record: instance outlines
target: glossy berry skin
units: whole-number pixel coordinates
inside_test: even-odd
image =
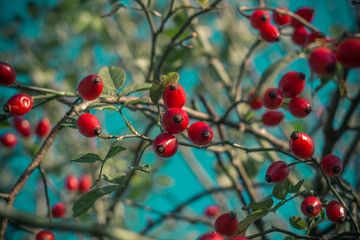
[[[337,60],[346,68],[350,69],[353,68],[359,68],[360,66],[360,39],[356,38],[348,38],[341,42],[337,50],[336,55]]]
[[[167,108],[181,108],[185,105],[186,99],[186,95],[184,90],[181,85],[177,84],[169,84],[165,89],[165,90],[163,94],[163,99],[164,103]]]
[[[273,13],[273,18],[274,24],[275,22],[278,26],[282,26],[287,24],[290,23],[291,19],[291,17],[290,16],[278,13],[275,10]],[[284,10],[288,12],[289,10],[287,8],[283,7],[279,7],[275,9],[280,10]]]
[[[287,178],[290,172],[290,170],[288,164],[282,161],[276,161],[269,166],[266,172],[265,179],[267,182],[272,183],[277,183],[281,182]]]
[[[322,40],[326,41],[326,38],[324,34],[320,32],[316,31],[312,31],[307,38],[304,45],[306,46],[307,45],[314,42],[318,39],[324,39]]]
[[[230,240],[249,240],[249,239],[245,237],[241,237],[237,236],[237,237],[230,238]]]
[[[279,89],[275,88],[269,88],[265,91],[262,102],[265,107],[269,109],[275,109],[282,105],[283,99],[283,98],[282,94]]]
[[[213,232],[209,233],[206,233],[200,236],[197,240],[225,240],[222,236],[221,234]]]
[[[262,123],[266,126],[276,126],[281,122],[284,117],[284,113],[276,110],[270,110],[266,112],[265,112],[262,117]]]
[[[29,112],[33,106],[33,98],[29,95],[24,93],[21,93],[17,94],[8,99],[3,108],[4,112],[8,113],[12,115],[19,116],[23,115]]]
[[[333,74],[336,70],[336,60],[334,52],[330,49],[325,47],[319,47],[314,50],[311,53],[308,60],[308,63],[312,71],[320,76],[327,76]]]
[[[215,205],[210,205],[206,207],[205,211],[205,215],[209,217],[213,217],[219,214],[221,209],[220,208],[219,206]]]
[[[0,85],[4,85],[7,86],[11,85],[15,82],[16,78],[16,73],[12,66],[4,62],[0,62]]]
[[[4,133],[0,138],[1,143],[6,147],[10,148],[14,148],[18,143],[18,139],[17,139],[16,135],[12,134],[14,133],[6,132],[8,133]]]
[[[79,187],[79,182],[77,178],[72,174],[70,174],[66,177],[65,182],[65,186],[67,190],[72,191],[77,191]]]
[[[260,29],[260,37],[265,41],[270,43],[280,41],[280,33],[278,29],[275,25],[271,24],[269,24]]]
[[[334,176],[338,175],[342,172],[343,166],[343,161],[337,156],[332,154],[328,154],[322,159],[321,163],[321,167],[324,173],[328,176]]]
[[[269,14],[267,11],[261,10],[257,10],[252,13],[250,17],[250,24],[253,28],[258,30],[270,24],[271,19]]]
[[[77,123],[77,127],[79,131],[83,136],[88,137],[94,137],[98,135],[102,132],[100,123],[96,116],[95,116],[92,114],[88,113],[84,113],[78,118]]]
[[[238,220],[235,212],[231,211],[230,212],[220,215],[216,220],[214,224],[214,227],[215,231],[223,235],[230,236],[234,235],[237,232],[238,228]]]
[[[297,9],[294,13],[300,16],[306,20],[311,23],[313,20],[315,12],[315,9],[310,7],[304,7]],[[303,26],[303,24],[297,20],[295,19],[291,19],[291,26],[295,28],[298,28]]]
[[[90,191],[90,189],[92,185],[93,184],[92,179],[90,175],[85,174],[85,175],[82,176],[79,181],[79,190],[81,193],[85,193],[89,191]]]
[[[249,103],[249,105],[253,110],[257,110],[261,108],[262,108],[262,103],[261,99],[257,96],[253,97],[255,93],[255,90],[253,91],[249,94],[248,99],[249,99],[253,98],[252,99]]]
[[[209,125],[203,122],[195,122],[189,127],[188,132],[188,136],[191,142],[197,145],[205,145],[211,142],[211,141],[213,137],[213,132]]]
[[[61,218],[66,216],[66,208],[64,203],[60,202],[59,202],[55,204],[54,204],[52,208],[52,214],[54,218]]]
[[[36,236],[35,240],[55,240],[55,236],[54,236],[53,232],[52,232],[48,230],[43,230],[39,232],[36,235]]]
[[[346,219],[347,213],[346,215],[346,210],[342,204],[339,202],[334,200],[330,202],[329,202],[326,208],[326,214],[329,220],[335,223],[344,223]]]
[[[100,96],[102,92],[103,88],[103,82],[101,78],[99,76],[95,75],[88,75],[81,80],[78,87],[78,92],[81,97],[85,100],[89,100],[87,101],[93,100]]]
[[[177,134],[183,132],[187,127],[189,123],[189,119],[188,115],[185,111],[180,108],[171,108],[167,110],[163,116],[162,121],[162,125],[166,131],[167,131],[172,134]]]
[[[322,206],[321,202],[318,198],[311,196],[310,196],[303,200],[303,201],[301,205],[301,210],[304,215],[308,217],[310,217],[315,216],[319,214],[322,208]]]
[[[154,139],[153,144],[153,149],[155,153],[159,156],[163,158],[168,158],[172,156],[176,153],[178,148],[178,144],[177,140],[172,134],[168,133],[161,133]]]
[[[289,146],[292,152],[298,157],[304,159],[310,159],[312,156],[314,152],[314,145],[312,140],[307,134],[295,131],[291,134],[289,142]]]
[[[299,118],[303,118],[307,116],[311,113],[312,109],[311,103],[306,99],[301,97],[295,97],[289,102],[288,107],[289,112],[295,117]]]
[[[24,137],[30,137],[32,135],[32,131],[30,123],[27,119],[19,117],[14,117],[14,125],[16,130]]]
[[[291,71],[283,75],[279,82],[278,88],[282,94],[284,98],[293,98],[300,94],[304,88],[306,82],[306,78],[305,74],[301,72]]]
[[[295,29],[292,35],[292,40],[295,44],[300,46],[304,46],[307,39],[310,34],[305,27],[300,27],[296,29]]]
[[[39,121],[37,126],[36,128],[36,132],[37,136],[41,138],[45,137],[49,134],[51,130],[51,126],[50,122],[48,118],[44,118]]]

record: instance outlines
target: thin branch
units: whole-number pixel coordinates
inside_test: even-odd
[[[48,188],[47,184],[46,175],[44,170],[41,166],[41,164],[39,164],[38,168],[42,178],[44,185],[45,194],[46,200],[48,211],[49,217],[49,221],[52,222],[52,213],[49,197],[48,192]]]

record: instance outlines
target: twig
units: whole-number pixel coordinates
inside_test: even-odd
[[[46,176],[44,169],[41,166],[41,164],[39,164],[38,168],[42,178],[44,185],[45,194],[46,200],[48,211],[49,217],[49,221],[52,222],[52,212],[49,198],[48,191]]]

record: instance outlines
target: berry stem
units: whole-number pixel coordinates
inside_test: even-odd
[[[45,193],[47,208],[48,208],[49,220],[51,224],[53,218],[52,216],[52,212],[49,198],[48,191],[47,181],[45,172],[40,163],[38,167],[38,168],[43,181]]]

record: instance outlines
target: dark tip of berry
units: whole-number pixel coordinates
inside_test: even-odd
[[[164,145],[162,144],[160,144],[156,146],[156,151],[160,153],[164,153],[166,149]]]
[[[309,205],[309,206],[306,207],[306,211],[309,213],[312,213],[314,211],[314,207]]]
[[[344,223],[345,221],[345,216],[344,218],[343,216],[339,218],[338,221],[340,223]]]
[[[271,179],[270,175],[266,175],[265,177],[265,181],[269,183],[272,181],[272,177]]]
[[[277,92],[273,90],[272,90],[268,92],[268,96],[273,99],[274,98],[276,98],[277,94]]]
[[[310,105],[304,108],[306,109],[304,110],[306,114],[307,114],[311,113],[312,109],[312,106]]]
[[[316,10],[313,8],[309,8],[309,12],[314,12]]]
[[[329,73],[334,73],[336,69],[336,65],[335,64],[331,64],[326,67],[326,71]]]
[[[340,166],[336,165],[337,166],[334,166],[332,170],[334,174],[335,172],[336,174],[340,172],[341,170]]]
[[[209,130],[204,130],[201,135],[201,136],[203,139],[207,139],[211,137],[211,134]]]
[[[96,127],[93,131],[94,134],[97,135],[101,134],[102,132],[102,131],[101,127]]]
[[[275,39],[276,41],[280,41],[281,39],[280,35],[279,37],[278,35]]]
[[[268,18],[267,14],[262,14],[264,15],[261,15],[260,19],[262,22],[266,22],[268,19]]]
[[[175,116],[174,114],[173,121],[178,124],[179,124],[183,122],[184,118],[181,114],[176,114]]]
[[[236,219],[237,217],[236,213],[232,211],[230,211],[229,214],[228,214],[230,219]]]
[[[7,104],[6,103],[3,107],[3,111],[6,113],[9,113],[11,109],[11,107]]]
[[[176,84],[171,84],[169,87],[170,90],[177,90],[178,89],[178,85]]]
[[[300,136],[299,132],[295,131],[293,131],[290,136],[291,139],[293,140],[297,140]]]
[[[301,80],[305,80],[306,79],[306,75],[304,73],[300,72],[299,71],[298,75]]]
[[[92,81],[95,85],[100,85],[101,84],[101,80],[100,77],[94,77],[93,76]]]

